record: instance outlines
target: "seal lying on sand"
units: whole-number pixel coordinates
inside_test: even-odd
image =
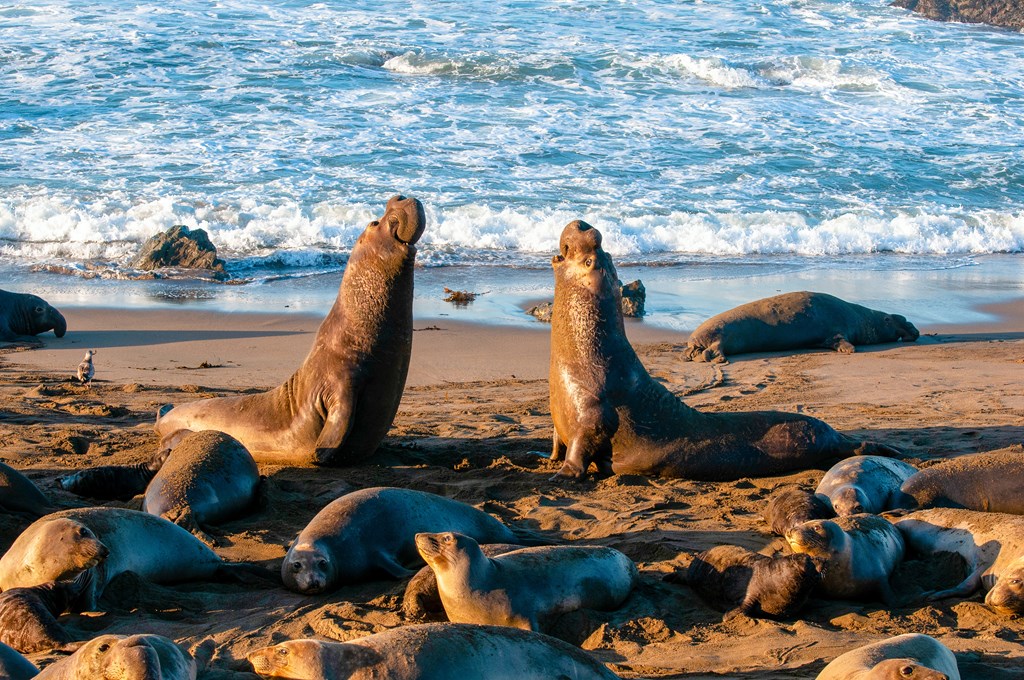
[[[567,224],[561,235],[559,254],[552,261],[555,278],[555,312],[552,323],[549,383],[554,435],[552,460],[565,460],[555,479],[582,479],[593,462],[599,474],[628,473],[705,480],[733,480],[748,476],[764,476],[817,466],[852,455],[891,452],[889,448],[854,442],[818,419],[782,412],[702,413],[687,406],[648,374],[625,336],[620,306],[617,274],[609,255],[602,249],[600,232],[582,221]]]
[[[129,500],[144,492],[149,483],[162,466],[170,453],[170,449],[161,451],[150,461],[131,465],[115,465],[87,468],[59,478],[56,483],[60,488],[80,496],[108,500]]]
[[[691,334],[683,358],[689,361],[724,362],[730,354],[810,348],[830,348],[842,353],[854,353],[855,346],[902,341],[915,341],[919,336],[918,330],[901,315],[884,313],[825,294],[805,291],[784,294],[744,304],[708,319]]]
[[[753,617],[789,618],[798,612],[822,578],[819,569],[825,569],[824,561],[803,554],[781,555],[771,557],[753,552],[739,546],[721,545],[696,555],[686,573],[686,582],[713,606],[726,611],[726,619],[734,612]]]
[[[623,553],[608,547],[568,546],[552,546],[525,548],[489,558],[483,554],[477,541],[458,533],[418,533],[414,539],[420,554],[435,573],[442,602],[449,620],[453,622],[508,626],[536,631],[552,616],[580,609],[613,610],[621,605],[635,586],[639,577],[635,564]]]
[[[906,506],[900,488],[904,481],[919,471],[914,466],[899,460],[877,456],[855,456],[839,462],[827,472],[817,487],[815,493],[827,501],[838,516],[846,516],[863,513],[877,514],[885,510]]]
[[[200,527],[206,524],[216,524],[240,515],[253,506],[261,480],[256,464],[244,446],[235,439],[221,432],[209,430],[190,434],[173,448],[166,462],[148,485],[142,507],[143,511],[161,516],[190,531],[206,543],[213,544],[213,540]]]
[[[433,621],[448,621],[438,588],[437,579],[432,568],[428,565],[419,570],[408,583],[403,598],[402,609],[405,620],[418,622]],[[497,543],[480,545],[481,552],[487,557],[492,557],[523,548],[522,545],[515,544]]]
[[[960,584],[949,589],[930,593],[929,599],[934,600],[950,597],[965,597],[980,587],[986,594],[985,603],[1003,613],[1024,614],[1024,516],[999,513],[990,513],[950,508],[937,508],[917,511],[891,519],[911,549],[926,554],[942,551],[959,553],[967,563],[970,573]]]
[[[248,659],[259,675],[296,680],[428,680],[442,678],[461,678],[476,680],[561,680],[616,680],[617,676],[584,651],[560,640],[538,633],[504,627],[446,623],[435,623],[405,626],[342,643],[325,642],[314,640],[297,640],[259,649],[249,654]]]
[[[955,657],[949,649],[933,638],[922,634],[912,633],[897,636],[863,646],[845,653],[833,660],[817,675],[817,680],[905,680],[961,680]]]
[[[905,544],[900,532],[885,518],[864,514],[828,520],[816,520],[805,523],[786,533],[786,539],[794,553],[802,553],[826,560],[820,590],[828,597],[844,599],[864,599],[878,593],[887,604],[895,600],[889,582],[892,572],[904,558]]]
[[[155,427],[163,448],[171,448],[181,436],[181,431],[220,430],[238,439],[257,461],[297,465],[320,464],[350,464],[371,456],[385,436],[395,416],[405,384],[412,344],[412,313],[415,246],[425,227],[424,208],[417,199],[397,196],[389,200],[383,217],[370,223],[355,244],[344,273],[337,300],[317,332],[313,347],[298,371],[281,386],[261,394],[207,399],[161,410]]]
[[[394,578],[406,578],[416,573],[405,566],[423,563],[416,549],[415,534],[433,531],[458,531],[485,543],[510,543],[518,541],[515,534],[497,519],[469,505],[433,494],[407,489],[376,487],[351,492],[330,503],[314,517],[293,542],[282,564],[281,575],[286,587],[298,593],[314,594],[368,578],[375,573],[385,573]]]
[[[48,666],[36,677],[40,680],[133,680],[138,679],[181,680],[195,680],[197,673],[196,661],[172,641],[159,635],[144,634],[140,635],[103,635],[90,641],[73,654]]]
[[[39,517],[52,512],[56,509],[35,484],[19,471],[5,464],[0,461],[0,508],[9,512],[22,513],[35,517]]]
[[[53,582],[31,587],[13,588],[0,593],[0,641],[23,653],[30,653],[62,647],[74,640],[57,620],[80,596],[89,582],[88,575],[84,573],[70,581]]]
[[[1024,448],[1019,445],[990,452],[962,456],[942,462],[918,472],[903,483],[901,491],[905,498],[905,504],[898,507],[957,507],[980,511],[1016,514],[1024,514]]]
[[[60,312],[41,298],[34,295],[0,290],[0,341],[20,341],[40,342],[33,337],[52,329],[56,337],[60,338],[65,335],[67,328],[66,320]]]
[[[36,667],[18,652],[5,644],[0,643],[0,678],[7,680],[27,680],[38,676],[39,671]]]
[[[786,486],[773,493],[763,514],[763,518],[775,535],[784,536],[790,530],[805,522],[817,519],[830,519],[837,515],[827,502],[813,492],[794,486]]]

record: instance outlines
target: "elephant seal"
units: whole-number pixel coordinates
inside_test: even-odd
[[[965,597],[980,588],[986,594],[985,603],[998,611],[1008,614],[1024,614],[1024,516],[949,508],[935,508],[913,512],[892,518],[893,523],[903,536],[911,549],[924,554],[929,554],[942,551],[959,553],[968,564],[969,574],[962,582],[952,588],[928,593],[928,599],[935,600],[951,597]]]
[[[899,487],[910,477],[919,471],[914,466],[899,460],[877,456],[855,456],[841,461],[828,470],[814,492],[829,504],[837,515],[846,516],[863,513],[876,514],[906,505]]]
[[[555,293],[549,377],[550,401],[554,430],[552,460],[564,462],[555,480],[580,480],[593,462],[600,476],[625,473],[715,481],[735,480],[743,477],[772,475],[817,466],[852,455],[893,451],[877,445],[859,444],[819,420],[802,415],[778,412],[704,413],[691,408],[650,377],[626,338],[619,301],[618,277],[610,257],[602,248],[599,230],[579,220],[566,225],[560,238],[560,253],[553,258]]]
[[[49,500],[30,479],[17,470],[5,464],[0,461],[0,507],[5,511],[30,515],[34,517],[39,517],[52,512],[56,509]]]
[[[824,559],[825,565],[820,589],[826,596],[842,599],[864,599],[878,593],[886,604],[896,601],[889,582],[892,572],[904,558],[905,544],[901,533],[885,518],[864,514],[826,520],[813,520],[790,530],[785,537],[793,551]]]
[[[48,666],[36,677],[40,680],[138,680],[147,679],[172,680],[196,680],[197,668],[195,660],[172,641],[160,635],[147,634],[126,636],[109,634],[100,636],[88,642],[73,654]]]
[[[902,341],[916,341],[920,332],[901,315],[885,313],[843,300],[828,294],[804,291],[784,294],[747,303],[717,315],[700,324],[690,336],[683,356],[684,360],[724,363],[731,354],[810,348],[830,348],[842,353],[854,353],[855,346]]]
[[[417,199],[395,196],[388,201],[383,217],[370,223],[356,242],[345,269],[337,299],[318,331],[312,349],[299,369],[282,385],[265,393],[201,400],[160,410],[155,427],[163,448],[172,448],[183,431],[220,430],[238,439],[257,461],[296,465],[338,465],[355,463],[372,455],[392,424],[404,387],[411,353],[413,286],[415,246],[427,222],[422,204]]]
[[[785,619],[794,616],[806,602],[812,591],[822,580],[823,560],[804,554],[779,555],[771,557],[732,545],[720,545],[696,555],[688,567],[685,581],[714,607],[727,611],[725,618],[729,618],[734,612],[755,618],[763,617]]]
[[[57,480],[57,486],[76,495],[99,499],[127,501],[144,492],[152,479],[160,469],[170,454],[170,449],[159,451],[150,461],[136,464],[101,466],[84,469],[62,477]]]
[[[490,558],[483,554],[476,540],[456,532],[418,533],[415,540],[419,553],[435,573],[441,599],[448,619],[455,623],[491,624],[537,631],[553,616],[583,608],[608,611],[618,608],[629,595],[640,577],[632,560],[619,551],[605,547],[573,546],[551,546],[524,548]]]
[[[442,678],[464,678],[476,680],[617,680],[617,676],[584,651],[560,640],[539,633],[504,627],[446,623],[433,623],[404,626],[342,643],[307,640],[295,640],[259,649],[247,656],[258,675],[296,680],[434,680]]]
[[[961,680],[956,659],[948,648],[930,636],[916,633],[909,633],[875,642],[844,653],[828,664],[817,677],[817,680]]]
[[[73,580],[47,583],[38,586],[13,588],[0,593],[0,641],[23,653],[30,653],[62,647],[73,641],[72,637],[57,620],[79,598],[89,582],[88,575],[84,572]]]
[[[763,518],[775,535],[784,536],[791,529],[805,522],[817,519],[829,519],[835,517],[836,513],[825,500],[810,491],[794,486],[786,486],[773,493],[763,514]]]
[[[0,642],[0,677],[4,680],[27,680],[38,676],[39,670],[22,655],[7,645]]]
[[[142,507],[142,511],[163,517],[188,530],[209,545],[216,542],[200,528],[207,524],[216,524],[242,514],[255,503],[261,478],[255,462],[243,445],[232,437],[219,431],[208,430],[189,434],[172,449],[168,458],[147,487]]]
[[[1019,445],[990,452],[967,455],[945,461],[917,472],[903,483],[901,491],[906,498],[905,508],[954,507],[980,511],[1016,514],[1024,514],[1024,495],[1021,491],[1024,486],[1024,448]]]
[[[404,566],[423,563],[416,549],[415,534],[433,531],[458,531],[486,543],[512,543],[518,540],[515,534],[497,519],[469,505],[433,494],[409,489],[374,487],[351,492],[333,501],[320,511],[300,533],[290,547],[281,567],[281,575],[286,587],[298,593],[314,594],[369,578],[375,573],[383,573],[397,579],[411,577],[415,572]]]
[[[60,312],[41,298],[34,295],[0,290],[0,341],[19,341],[39,342],[34,336],[52,329],[56,337],[60,338],[65,335],[67,328],[66,320]]]
[[[434,621],[448,621],[438,588],[437,579],[432,568],[428,565],[420,569],[408,583],[403,597],[402,608],[404,618],[409,621],[419,622]],[[487,557],[492,557],[523,548],[522,545],[515,544],[497,543],[480,545],[481,552]]]
[[[95,610],[98,599],[112,578],[128,570],[151,582],[164,583],[209,579],[219,572],[229,572],[249,565],[225,565],[214,552],[184,529],[162,518],[139,511],[105,507],[66,510],[50,514],[34,522],[17,538],[0,560],[0,590],[35,586],[52,581],[66,580],[86,570],[88,582],[75,606],[75,610]]]

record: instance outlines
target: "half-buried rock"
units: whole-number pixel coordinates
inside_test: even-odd
[[[176,225],[164,232],[156,235],[147,240],[130,264],[133,267],[147,271],[169,268],[195,270],[217,280],[225,280],[228,276],[224,269],[224,261],[218,258],[216,248],[203,229],[191,229],[183,225]]]

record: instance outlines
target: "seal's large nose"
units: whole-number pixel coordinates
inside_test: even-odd
[[[422,203],[415,198],[396,195],[389,200],[387,204],[385,214],[381,222],[388,225],[391,232],[396,239],[408,244],[415,244],[421,236],[426,224],[425,212]]]
[[[602,239],[601,234],[596,228],[582,220],[576,220],[566,225],[560,237],[560,251],[563,257],[569,257],[572,252],[586,255],[596,252],[601,246]]]

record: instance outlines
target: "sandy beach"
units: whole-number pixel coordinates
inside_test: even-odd
[[[267,479],[267,506],[219,528],[220,556],[277,569],[291,539],[325,504],[351,489],[387,484],[433,492],[476,505],[510,524],[562,541],[615,546],[639,565],[642,582],[620,611],[567,614],[550,632],[591,652],[623,678],[811,678],[833,657],[856,646],[908,631],[936,636],[957,654],[963,678],[1020,678],[1024,624],[995,614],[975,598],[886,608],[882,603],[812,600],[797,619],[783,622],[737,618],[727,621],[688,587],[664,578],[686,568],[696,552],[727,542],[760,551],[774,541],[760,515],[771,492],[782,484],[816,485],[823,471],[717,483],[621,476],[567,487],[547,481],[554,467],[538,453],[550,451],[551,422],[548,401],[548,329],[474,325],[442,319],[417,319],[411,371],[395,425],[375,458],[363,465],[330,470],[260,466]],[[160,405],[271,388],[292,373],[307,352],[321,317],[292,314],[242,314],[205,311],[73,308],[64,310],[70,330],[62,340],[45,335],[43,348],[10,348],[0,355],[0,459],[25,472],[63,508],[89,503],[54,487],[56,478],[70,469],[145,461],[155,452],[154,413]],[[916,464],[1019,444],[1024,438],[1024,304],[1019,300],[984,309],[997,320],[965,326],[923,326],[919,342],[869,347],[849,356],[823,351],[740,356],[722,367],[680,361],[686,335],[631,322],[626,329],[650,373],[696,408],[712,411],[773,409],[810,414],[849,434],[897,446]],[[254,678],[244,656],[257,647],[301,636],[345,640],[402,625],[401,602],[405,582],[374,581],[320,596],[304,597],[269,584],[197,583],[163,586],[136,583],[113,589],[102,615],[66,615],[61,621],[76,635],[147,632],[166,635],[189,647],[212,637],[218,652],[201,678]],[[96,382],[89,390],[69,380],[86,349],[96,349]],[[0,514],[0,549],[5,550],[29,521]],[[40,666],[57,657],[46,653],[30,657]],[[138,507],[139,499],[111,505]]]

